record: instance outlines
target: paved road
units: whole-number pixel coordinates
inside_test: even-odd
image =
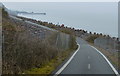
[[[68,65],[61,73],[62,74],[114,74],[113,70],[111,68],[104,58],[93,48],[85,41],[80,38],[77,38],[77,41],[79,45],[80,43],[80,48],[79,50],[72,60]],[[25,21],[25,22],[36,25],[37,26],[39,26],[52,31],[57,31],[43,26],[41,26],[35,23],[33,23],[29,21]],[[19,18],[11,17],[17,19]]]
[[[113,70],[111,68],[104,58],[93,48],[86,42],[83,40],[79,38],[78,37],[77,41],[80,45],[80,49],[79,50],[72,60],[68,65],[61,73],[62,74],[114,74]]]

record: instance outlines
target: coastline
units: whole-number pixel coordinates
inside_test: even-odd
[[[73,32],[74,32],[75,36],[78,36],[78,37],[83,37],[84,40],[86,40],[86,37],[92,36],[91,35],[98,35],[99,36],[100,35],[100,37],[107,38],[107,37],[116,41],[119,42],[119,39],[114,37],[110,37],[109,35],[104,35],[101,33],[99,35],[98,33],[94,33],[92,34],[92,33],[90,33],[88,34],[86,31],[83,30],[77,30],[73,28],[68,28],[68,27],[62,27],[59,25],[59,28],[67,28],[73,30]],[[101,51],[101,50],[104,50],[104,51],[102,51],[110,60],[114,65],[117,68],[119,66],[117,65],[118,63],[116,63],[116,61],[114,61],[116,57],[114,58],[114,57],[110,57],[112,54],[109,53],[108,51],[107,51],[102,48],[101,48],[93,44],[93,43],[89,43],[91,45],[95,46],[97,48]],[[82,33],[84,34],[83,36],[79,36],[76,33],[75,31],[83,31]],[[33,19],[28,19],[26,18],[28,20],[32,21],[31,21],[39,24],[40,21],[37,21]],[[88,36],[84,36],[86,32],[87,33],[86,35],[88,35]],[[58,26],[58,25],[53,24],[54,26]],[[44,22],[47,23],[47,22]],[[45,26],[45,25],[42,25]],[[106,53],[107,52],[107,54]],[[51,23],[52,24],[52,23]],[[82,34],[81,34],[82,35]],[[105,52],[106,51],[106,52]],[[118,58],[118,57],[117,57]],[[119,68],[120,68],[120,67]]]
[[[81,29],[76,29],[72,27],[63,26],[62,28],[67,28],[72,30],[75,31],[79,32],[82,31],[85,33],[89,34],[90,35],[95,35],[93,34],[99,35],[103,35],[101,36],[107,37],[107,36],[116,40],[119,38],[117,37],[112,37],[109,35],[101,33],[93,32],[90,31],[89,33],[87,30]],[[45,22],[43,21],[30,18],[20,16],[16,16],[16,17],[30,21],[34,22],[35,23],[39,24],[43,23],[43,26],[45,26],[45,24],[44,23],[49,24],[55,26],[59,27],[57,28],[61,27],[62,24],[60,25],[49,22],[51,23],[48,22]],[[48,25],[47,27],[49,27]],[[51,26],[50,28],[52,28]],[[54,27],[53,29],[55,29]]]
[[[30,18],[30,19],[33,19],[38,21],[42,21],[43,22],[53,23],[54,25],[61,25],[64,24],[65,25],[65,27],[77,29],[76,30],[80,30],[81,29],[87,31],[89,34],[91,32],[94,34],[95,33],[101,34],[102,33],[103,35],[109,35],[110,37],[115,37],[115,38],[118,38],[118,34],[117,34],[118,32],[115,32],[114,33],[109,31],[109,32],[105,32],[105,31],[102,32],[102,28],[100,32],[99,28],[96,28],[97,25],[96,26],[92,26],[92,25],[84,25],[85,26],[81,25],[79,22],[77,22],[75,24],[73,24],[74,22],[72,24],[70,24],[71,22],[70,23],[67,21],[67,22],[65,22],[63,21],[63,22],[56,21],[59,20],[59,17],[58,18],[56,18],[56,20],[54,20],[55,18],[53,17],[53,19],[52,18],[50,18],[51,16],[48,16],[48,17],[45,16],[40,16],[38,15],[36,16],[36,15],[34,15],[32,16],[29,14],[29,15],[17,15],[21,17]],[[39,18],[39,17],[45,17],[45,18]],[[94,29],[98,29],[98,31],[97,30],[94,30]],[[45,19],[45,18],[48,18],[48,19]],[[91,28],[91,27],[94,27],[94,28]],[[79,25],[78,27],[77,25]],[[88,28],[90,28],[88,29]],[[91,29],[93,29],[91,30]],[[49,19],[50,18],[50,19]],[[79,24],[78,23],[79,23]],[[107,31],[107,30],[106,30]]]

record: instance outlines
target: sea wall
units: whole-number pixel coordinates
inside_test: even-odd
[[[69,48],[70,40],[70,35],[64,33],[60,33],[60,31],[57,35],[56,42],[57,47],[64,49],[68,49]]]
[[[116,39],[115,39],[108,37],[100,37],[94,40],[94,44],[99,47],[111,52],[115,52],[120,51],[120,42]]]

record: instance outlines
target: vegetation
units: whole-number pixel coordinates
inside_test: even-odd
[[[2,9],[2,13],[1,13],[3,17],[8,17],[8,15],[7,10],[6,12],[4,8],[0,8],[1,11]]]
[[[11,18],[10,18],[5,10],[3,10],[3,20],[2,18],[3,24],[3,47],[3,67],[3,74],[19,74],[23,73],[34,74],[47,74],[52,72],[66,57],[68,57],[73,50],[73,49],[77,48],[75,37],[71,36],[70,44],[70,48],[66,50],[58,48],[55,44],[55,39],[57,34],[55,33],[53,33],[50,37],[43,39],[41,39],[37,36],[31,35],[31,31],[27,28],[27,30],[25,26],[22,26],[20,22],[16,22]]]
[[[101,36],[98,35],[90,35],[89,38],[88,36],[86,40],[91,43],[94,43],[94,40],[99,37]]]
[[[73,49],[69,49],[61,52],[59,52],[58,56],[57,56],[44,65],[40,68],[32,68],[28,70],[25,71],[25,74],[52,74],[50,73],[53,72],[66,58],[68,58],[71,53],[72,51],[73,53]],[[75,49],[74,48],[74,50],[75,50]],[[44,76],[45,76],[46,75],[44,75]]]
[[[56,25],[52,23],[44,22],[35,20],[28,18],[21,17],[17,16],[19,18],[24,19],[22,20],[27,20],[33,22],[34,22],[41,25],[54,29],[67,34],[74,35],[75,35],[75,31],[74,28],[70,28],[62,26],[63,25],[59,26],[61,25]]]
[[[71,50],[77,49],[78,45],[77,47],[76,37],[73,35],[71,35],[70,39],[71,37],[70,42],[70,49],[73,49]]]
[[[72,36],[71,34],[70,44],[68,49],[65,49],[67,50],[61,49],[62,50],[58,51],[58,55],[50,60],[49,62],[45,62],[47,63],[42,66],[43,67],[38,68],[40,67],[36,68],[32,68],[28,70],[25,71],[25,75],[26,73],[29,74],[49,74],[55,70],[66,58],[68,58],[71,53],[72,52],[77,49],[76,40],[75,36]],[[49,38],[48,37],[48,41],[52,44],[49,45],[52,45],[56,43],[51,40],[54,39],[55,39],[57,34],[59,33],[55,33],[54,35]]]
[[[119,57],[119,52],[111,52],[99,47],[94,45],[94,40],[97,38],[101,37],[106,38],[106,37],[109,38],[111,37],[109,35],[105,36],[107,35],[102,35],[102,32],[101,34],[97,34],[95,33],[91,35],[86,39],[89,43],[91,45],[95,47],[99,50],[109,59],[116,69],[120,69],[119,65],[120,65],[119,61],[118,60],[120,56]],[[116,50],[119,50],[119,43],[118,45]]]
[[[63,28],[59,31],[66,33],[67,34],[74,35],[74,31],[70,29],[66,28]]]

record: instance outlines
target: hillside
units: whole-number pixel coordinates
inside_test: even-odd
[[[72,49],[76,49],[76,45],[73,46],[66,49],[58,48],[60,47],[56,45],[56,38],[58,33],[50,31],[40,27],[36,26],[32,24],[26,23],[25,21],[21,21],[10,17],[10,15],[6,12],[4,8],[0,8],[2,9],[2,18],[3,36],[3,42],[2,40],[3,47],[2,52],[3,50],[2,57],[3,61],[2,66],[3,67],[2,72],[4,74],[14,74],[31,73],[26,70],[29,70],[33,68],[37,68],[40,69],[47,66],[44,64],[49,64],[50,61],[53,60],[56,62],[52,62],[52,64],[50,68],[47,69],[49,70],[44,70],[44,72],[40,71],[38,73],[48,74],[52,72],[58,65],[59,64],[74,50]],[[75,38],[71,36],[69,37],[71,37],[69,41],[69,45],[73,44],[75,42]],[[54,59],[58,58],[57,59],[57,60]],[[33,74],[35,73],[34,71]]]
[[[118,60],[120,56],[118,54],[120,50],[120,45],[119,38],[113,37],[108,36],[110,35],[105,35],[101,33],[92,32],[88,32],[82,29],[77,29],[65,26],[63,25],[65,24],[60,25],[52,24],[54,23],[45,22],[38,20],[22,17],[16,16],[12,14],[15,12],[10,12],[4,5],[1,9],[0,7],[1,12],[0,15],[2,16],[1,19],[0,26],[4,29],[0,29],[0,33],[2,38],[0,39],[2,44],[0,46],[2,46],[2,55],[3,59],[2,70],[3,74],[50,74],[59,69],[59,66],[63,64],[68,60],[71,55],[75,55],[75,54],[72,53],[76,53],[76,56],[72,59],[71,64],[69,64],[63,72],[74,73],[80,73],[79,71],[86,73],[86,70],[83,69],[85,68],[92,72],[89,73],[99,73],[100,69],[101,73],[105,73],[106,71],[110,73],[113,73],[113,71],[110,72],[111,69],[106,62],[102,56],[94,50],[97,50],[90,46],[94,46],[95,47],[104,54],[114,66],[115,68],[119,68],[118,64],[119,64]],[[77,48],[77,44],[80,45],[80,49],[77,50],[77,52],[75,51]],[[92,68],[90,69],[90,65],[94,65],[96,66],[91,66]],[[107,66],[109,69],[103,67]],[[90,60],[93,63],[89,63]],[[88,67],[85,66],[88,65]],[[75,66],[77,65],[78,67]],[[91,69],[94,68],[96,69]]]

